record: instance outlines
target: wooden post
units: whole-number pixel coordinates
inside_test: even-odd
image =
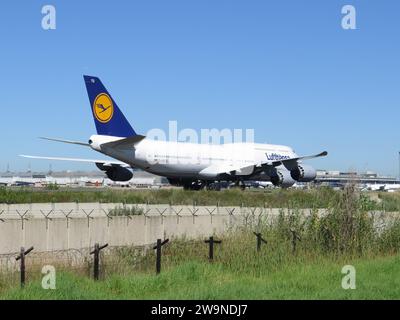
[[[94,280],[98,280],[99,278],[99,245],[98,243],[95,244],[94,253]]]
[[[209,260],[212,261],[213,261],[214,251],[214,240],[212,235],[209,240]]]
[[[32,247],[25,251],[25,248],[21,246],[20,255],[16,257],[16,261],[20,260],[20,284],[22,289],[25,285],[26,275],[25,260],[25,256],[31,252],[34,248]]]
[[[209,261],[212,262],[214,257],[214,243],[219,244],[223,241],[219,240],[214,240],[214,237],[212,236],[210,236],[209,240],[204,240],[206,241],[204,242],[209,244]]]
[[[266,244],[267,244],[267,241],[266,240],[262,238],[262,234],[260,233],[252,232],[256,235],[257,239],[257,251],[259,252],[261,250],[261,246],[262,242]]]
[[[157,239],[156,252],[156,274],[159,274],[161,271],[161,239]]]
[[[257,235],[257,251],[260,251],[261,247],[261,235],[259,232]]]
[[[297,241],[297,240],[301,241],[301,240],[300,236],[296,233],[296,230],[292,229],[290,229],[290,230],[292,234],[292,252],[294,255],[296,251]]]
[[[161,249],[163,245],[169,242],[169,239],[167,239],[163,241],[160,240],[162,239],[157,239],[157,245],[152,248],[156,250],[156,274],[159,274],[161,271]]]
[[[21,247],[20,256],[20,283],[22,289],[25,285],[25,251],[24,247]]]
[[[94,280],[99,280],[100,268],[99,269],[100,262],[99,264],[100,258],[99,259],[100,251],[108,246],[108,244],[102,245],[104,246],[99,246],[98,242],[97,244],[96,242],[94,249],[94,250],[89,253],[94,255],[94,270],[93,277],[94,275]]]

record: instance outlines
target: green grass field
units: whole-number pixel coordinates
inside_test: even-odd
[[[333,263],[326,259],[312,263],[298,263],[257,276],[245,273],[238,274],[218,263],[198,262],[187,262],[164,271],[158,276],[151,274],[112,275],[103,280],[96,282],[86,277],[66,272],[58,273],[55,291],[42,289],[39,280],[29,283],[24,289],[14,288],[1,290],[1,299],[400,299],[400,256],[390,256],[371,259],[360,259]],[[356,289],[344,290],[341,286],[342,276],[341,269],[346,264],[352,264],[356,269]]]
[[[334,202],[339,193],[327,188],[317,189],[307,191],[299,190],[249,190],[243,191],[235,189],[225,190],[219,192],[203,190],[199,191],[190,191],[179,189],[163,189],[159,190],[115,189],[95,188],[91,189],[87,188],[60,188],[56,190],[25,188],[10,188],[0,187],[0,203],[34,203],[57,202],[99,202],[108,203],[112,202],[137,203],[163,204],[190,205],[215,205],[218,203],[222,206],[238,206],[243,205],[280,207],[291,202],[296,202],[298,206],[308,207],[311,203],[318,207],[326,207],[330,203]]]
[[[277,208],[284,207],[311,208],[327,208],[337,203],[343,192],[324,187],[314,188],[307,190],[285,189],[256,189],[243,191],[235,189],[224,190],[220,192],[203,190],[199,191],[189,191],[177,189],[146,190],[128,189],[124,190],[99,188],[58,188],[54,189],[16,188],[10,188],[0,187],[0,203],[6,203],[10,204],[17,203],[77,202],[130,203],[170,204],[175,205],[205,205],[236,206],[264,206]],[[363,195],[365,204],[371,209],[381,209],[389,211],[400,211],[400,193],[374,193],[372,198],[368,193]]]

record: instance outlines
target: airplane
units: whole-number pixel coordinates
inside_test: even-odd
[[[318,154],[307,156],[298,156],[291,147],[280,145],[249,143],[206,144],[171,141],[164,141],[147,138],[143,135],[138,134],[127,120],[116,103],[98,77],[83,75],[97,132],[89,138],[88,143],[55,138],[41,137],[42,139],[84,146],[117,160],[105,160],[19,155],[28,158],[88,162],[94,163],[100,170],[104,171],[108,178],[114,181],[129,181],[133,176],[131,169],[138,168],[156,175],[166,177],[171,185],[178,186],[191,190],[199,190],[204,188],[218,190],[220,181],[234,182],[243,189],[245,181],[270,181],[273,185],[285,188],[293,186],[297,182],[309,182],[314,180],[316,176],[316,170],[309,165],[303,164],[303,160],[326,156],[328,152],[324,151]]]
[[[396,191],[400,189],[400,184],[392,183],[394,184],[380,184],[368,183],[360,190],[365,191],[381,191],[392,192]]]

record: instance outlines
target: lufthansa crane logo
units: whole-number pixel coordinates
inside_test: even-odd
[[[112,119],[114,109],[112,100],[107,93],[100,93],[95,99],[93,105],[93,112],[97,120],[103,123],[107,123],[108,122]]]

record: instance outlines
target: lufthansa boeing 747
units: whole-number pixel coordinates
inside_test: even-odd
[[[221,181],[243,182],[248,180],[269,181],[275,186],[290,187],[296,182],[308,182],[314,180],[316,176],[316,170],[309,165],[303,164],[303,160],[326,156],[326,151],[311,156],[298,156],[291,147],[279,145],[250,143],[208,144],[200,144],[153,140],[136,133],[98,77],[84,75],[84,79],[97,132],[89,138],[88,142],[83,142],[49,138],[44,139],[85,146],[117,160],[115,161],[21,155],[28,158],[90,162],[95,163],[98,168],[106,173],[109,179],[116,181],[129,181],[133,175],[131,169],[136,168],[167,178],[172,185],[182,186],[186,189],[198,190],[204,188],[214,188]]]

